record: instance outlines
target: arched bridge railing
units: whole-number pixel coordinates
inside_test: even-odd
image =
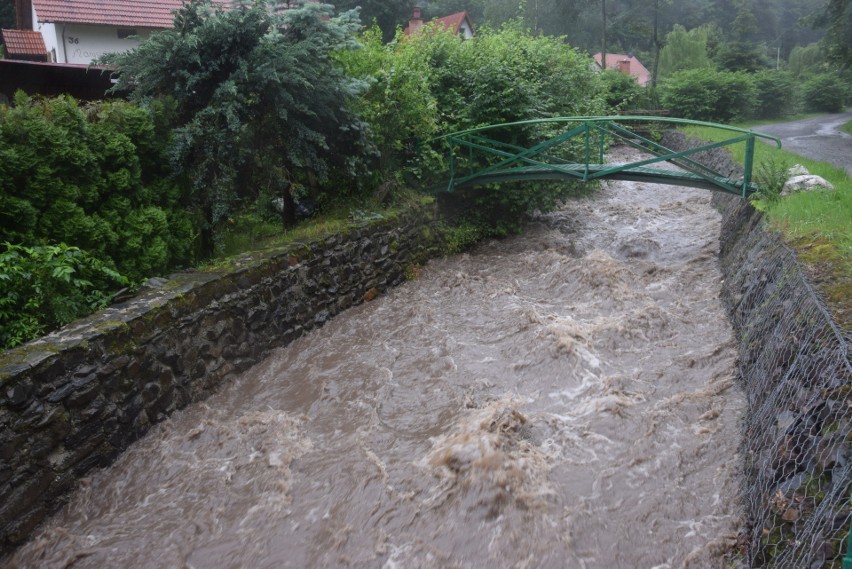
[[[638,116],[590,116],[540,119],[492,125],[448,134],[434,140],[444,140],[449,150],[450,179],[446,191],[461,187],[521,180],[579,180],[618,179],[696,187],[728,192],[745,197],[759,190],[752,180],[755,138],[772,139],[780,149],[781,143],[776,137],[725,125],[677,118]],[[649,128],[666,124],[706,126],[732,132],[731,138],[682,151],[669,149],[643,134]],[[743,177],[732,178],[730,173],[718,172],[711,166],[696,161],[692,156],[703,151],[735,144],[744,142],[746,146]],[[627,164],[605,163],[605,148],[611,142],[624,143],[650,154],[649,158]],[[675,164],[680,170],[657,168],[652,166],[664,162]]]

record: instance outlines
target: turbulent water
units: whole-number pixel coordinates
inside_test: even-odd
[[[523,236],[483,244],[471,253],[428,263],[420,278],[352,310],[274,354],[215,395],[161,423],[109,468],[88,478],[67,506],[6,562],[19,567],[281,568],[288,567],[420,568],[641,568],[720,567],[737,530],[736,476],[737,421],[743,401],[733,381],[735,355],[732,334],[719,301],[720,277],[717,258],[719,222],[708,191],[621,182],[538,219]]]

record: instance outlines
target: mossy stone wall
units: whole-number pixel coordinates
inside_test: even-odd
[[[391,218],[360,224],[338,235],[237,258],[221,270],[179,273],[159,282],[129,301],[72,324],[51,335],[0,354],[0,552],[26,539],[33,528],[60,505],[79,479],[94,467],[109,465],[120,452],[172,412],[206,397],[212,390],[260,361],[270,350],[286,344],[340,312],[402,282],[412,267],[440,251],[441,233],[434,204],[410,209]]]

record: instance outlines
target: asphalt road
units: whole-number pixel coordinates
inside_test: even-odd
[[[840,130],[841,126],[847,122],[852,121],[852,110],[846,113],[826,115],[809,119],[755,127],[753,130],[780,138],[785,149],[809,158],[830,163],[843,168],[852,176],[852,135]]]

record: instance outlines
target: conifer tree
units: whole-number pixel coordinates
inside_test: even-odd
[[[118,67],[119,86],[128,89],[133,100],[142,102],[153,99],[171,100],[175,110],[175,143],[171,157],[174,166],[191,184],[191,200],[203,220],[202,246],[206,253],[213,252],[217,230],[238,207],[265,193],[282,198],[285,224],[294,222],[295,188],[326,180],[334,168],[352,167],[359,147],[361,126],[347,104],[359,89],[358,83],[347,78],[332,57],[335,52],[355,46],[356,14],[349,12],[332,17],[331,6],[309,3],[299,8],[278,12],[262,0],[246,2],[225,9],[206,0],[191,0],[176,13],[173,29],[155,33],[133,50],[105,59]]]

